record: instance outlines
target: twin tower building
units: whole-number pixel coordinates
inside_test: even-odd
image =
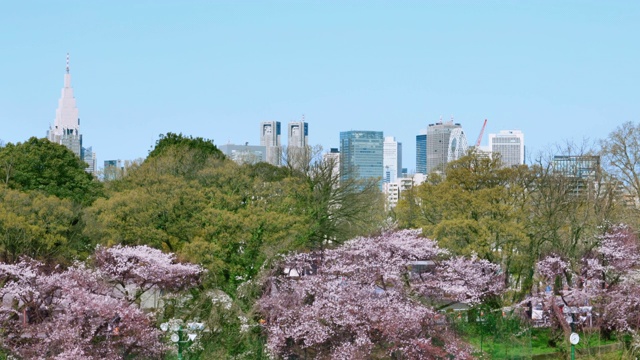
[[[218,148],[229,158],[239,163],[249,163],[266,162],[278,166],[282,165],[284,161],[292,160],[298,154],[308,155],[309,144],[308,141],[308,124],[305,120],[303,115],[301,121],[293,121],[287,124],[288,142],[286,149],[283,146],[281,139],[281,122],[277,121],[265,121],[260,124],[260,146],[246,144],[242,145],[229,144],[219,145]]]

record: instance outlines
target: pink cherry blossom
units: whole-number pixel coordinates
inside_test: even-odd
[[[168,348],[161,340],[161,333],[155,326],[153,316],[141,310],[131,298],[122,296],[119,292],[124,287],[137,289],[136,294],[151,288],[177,290],[196,284],[203,271],[199,266],[176,263],[173,256],[147,247],[118,247],[112,249],[98,248],[94,258],[96,269],[80,262],[67,269],[51,269],[34,260],[24,259],[16,264],[0,264],[1,297],[0,320],[3,331],[3,347],[11,353],[22,358],[87,359],[116,359],[131,358],[152,359],[161,358]]]
[[[421,237],[418,230],[404,230],[370,238],[356,238],[335,249],[318,252],[290,255],[282,260],[265,283],[266,294],[258,301],[257,307],[266,320],[264,328],[268,336],[267,348],[273,355],[285,357],[292,354],[314,358],[346,359],[378,357],[388,357],[399,354],[407,358],[435,359],[450,356],[457,359],[470,359],[471,349],[453,333],[443,314],[437,312],[431,304],[446,304],[457,301],[475,303],[487,296],[498,294],[503,288],[498,266],[480,259],[450,258],[448,252],[439,248],[434,241]]]

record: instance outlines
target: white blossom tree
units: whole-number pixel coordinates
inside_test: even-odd
[[[195,285],[204,270],[196,265],[175,263],[173,256],[145,246],[131,247],[118,246],[111,248],[97,248],[94,259],[95,268],[79,262],[68,269],[52,268],[31,259],[25,259],[15,264],[0,264],[0,280],[3,285],[0,289],[0,323],[3,329],[2,346],[13,355],[31,359],[90,359],[159,358],[168,350],[161,341],[161,333],[156,327],[152,315],[143,312],[135,302],[136,297],[121,293],[123,288],[134,286],[139,289],[146,290],[152,287],[163,290],[172,291]]]
[[[385,358],[393,357],[433,359],[447,358],[466,359],[471,357],[471,349],[456,337],[448,325],[443,314],[436,311],[435,306],[456,302],[476,304],[486,297],[498,294],[503,289],[498,266],[480,259],[449,258],[446,250],[439,248],[434,241],[421,237],[417,230],[404,230],[370,238],[356,238],[335,249],[287,256],[265,282],[265,294],[257,303],[258,308],[265,318],[264,327],[268,336],[267,348],[275,356],[295,355],[321,359]]]

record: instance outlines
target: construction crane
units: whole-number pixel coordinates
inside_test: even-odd
[[[480,146],[484,131],[487,123],[487,119],[485,119],[479,135],[477,139],[476,144],[475,143],[476,148]]]

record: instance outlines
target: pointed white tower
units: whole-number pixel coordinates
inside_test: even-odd
[[[86,171],[95,175],[97,170],[97,158],[91,147],[83,148],[82,136],[80,133],[80,120],[78,114],[78,110],[71,85],[71,79],[69,63],[69,55],[67,52],[66,63],[66,72],[64,78],[64,83],[56,112],[56,116],[53,124],[47,132],[47,138],[51,141],[63,145],[67,147],[88,164]]]
[[[80,134],[78,111],[71,84],[71,78],[69,66],[69,54],[67,54],[66,63],[66,72],[64,76],[64,86],[62,89],[54,122],[47,133],[47,137],[50,141],[67,146],[70,149],[78,156],[82,158],[82,138]]]

